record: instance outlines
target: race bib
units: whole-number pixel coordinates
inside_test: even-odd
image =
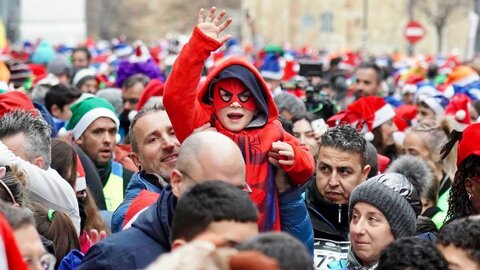
[[[315,238],[314,243],[314,259],[315,269],[320,270],[329,270],[328,264],[334,261],[338,261],[343,259],[347,259],[347,256],[350,245],[350,241],[337,241],[329,240],[325,239]]]

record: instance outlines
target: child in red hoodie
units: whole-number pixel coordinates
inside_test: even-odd
[[[302,185],[314,174],[314,165],[313,158],[306,148],[300,146],[298,141],[284,130],[277,119],[278,111],[266,84],[254,66],[243,59],[234,57],[228,59],[212,70],[199,91],[197,91],[204,63],[211,53],[221,47],[231,36],[226,35],[220,38],[219,34],[232,22],[230,18],[221,23],[225,10],[215,16],[216,8],[211,8],[208,15],[204,20],[204,9],[200,10],[197,24],[189,41],[183,48],[174,64],[165,85],[163,102],[177,137],[181,143],[197,128],[210,124],[219,132],[229,137],[241,148],[246,164],[246,180],[252,190],[250,197],[257,205],[260,213],[259,226],[261,231],[281,230],[275,181],[276,168],[281,168],[286,172],[293,185]]]

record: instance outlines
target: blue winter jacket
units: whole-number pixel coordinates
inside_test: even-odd
[[[125,216],[128,209],[133,201],[138,195],[142,190],[146,190],[157,193],[161,193],[163,189],[154,185],[145,178],[149,176],[144,172],[136,172],[131,178],[125,192],[124,200],[114,212],[112,218],[112,223],[111,227],[113,233],[121,231]]]
[[[285,191],[278,194],[281,222],[281,230],[285,232],[289,233],[305,244],[305,245],[313,256],[314,241],[314,237],[312,225],[304,199],[302,196],[303,191],[303,187],[293,187]]]
[[[171,250],[170,240],[172,219],[176,200],[168,186],[160,194],[159,200],[151,206],[133,223],[131,228],[125,230],[111,235],[90,248],[78,270],[89,269],[114,269],[118,270],[143,269],[155,260],[158,256]]]

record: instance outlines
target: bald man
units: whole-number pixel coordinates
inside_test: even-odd
[[[161,254],[171,251],[170,235],[172,220],[177,199],[191,186],[210,180],[218,180],[226,182],[248,192],[248,187],[245,181],[245,164],[241,153],[237,145],[227,137],[217,132],[209,131],[203,131],[192,135],[186,139],[180,149],[176,167],[171,173],[170,182],[171,186],[164,189],[155,203],[142,213],[129,229],[113,234],[90,248],[86,254],[81,265],[78,269],[137,269],[144,268],[153,261]]]
[[[179,197],[191,186],[210,179],[216,179],[227,182],[242,189],[248,191],[249,189],[245,181],[245,164],[241,153],[237,145],[231,140],[220,133],[212,131],[205,131],[190,136],[184,143],[181,148],[176,166],[171,175],[171,181],[172,191],[175,196]]]

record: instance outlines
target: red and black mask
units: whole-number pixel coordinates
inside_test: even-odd
[[[220,110],[224,108],[229,106],[235,102],[239,103],[245,110],[253,111],[257,108],[256,104],[255,99],[251,91],[245,87],[243,83],[239,80],[234,78],[229,78],[221,80],[215,84],[214,89],[213,100],[213,104],[216,110]]]

